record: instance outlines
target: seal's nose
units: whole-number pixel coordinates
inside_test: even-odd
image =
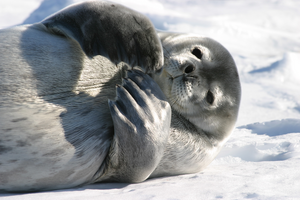
[[[195,66],[191,65],[188,65],[184,70],[185,73],[188,74],[194,71],[195,70]]]

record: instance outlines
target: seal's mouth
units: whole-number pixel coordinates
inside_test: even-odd
[[[173,81],[175,79],[184,75],[185,74],[179,74],[181,75],[174,76],[169,72],[165,69],[164,70],[166,73],[169,79]]]
[[[182,77],[184,81],[186,81],[192,78],[198,78],[198,77],[195,73],[196,68],[194,64],[190,62],[186,62],[185,64],[180,65],[176,67],[175,72],[176,70],[175,75],[172,74],[175,74],[170,72],[174,72],[174,70],[168,70],[168,68],[164,68],[164,70],[169,78],[169,79],[173,80],[179,77]]]
[[[168,73],[169,77],[170,75],[169,79],[173,80],[179,77],[184,75],[184,74],[173,77],[172,75]]]

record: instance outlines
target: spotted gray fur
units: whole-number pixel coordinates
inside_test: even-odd
[[[36,191],[68,188],[101,181],[142,182],[149,177],[154,177],[198,172],[204,169],[214,158],[230,135],[237,117],[240,98],[240,84],[235,64],[229,52],[218,43],[208,38],[185,34],[157,33],[148,19],[139,13],[117,4],[99,1],[90,1],[71,6],[51,16],[39,23],[0,30],[0,190],[11,191]],[[196,55],[192,50],[199,48]]]

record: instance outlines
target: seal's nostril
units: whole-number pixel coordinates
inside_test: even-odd
[[[209,90],[207,93],[206,97],[206,101],[210,104],[212,105],[214,101],[214,97],[213,93]]]
[[[196,68],[192,65],[187,66],[184,71],[184,72],[188,74],[189,73],[193,72],[195,69]]]

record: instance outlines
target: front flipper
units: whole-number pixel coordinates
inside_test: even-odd
[[[100,1],[90,1],[70,6],[47,18],[41,22],[52,33],[65,36],[78,42],[85,54],[91,57],[97,55],[101,55],[106,57],[115,64],[117,64],[122,61],[128,64],[132,67],[137,66],[141,67],[146,71],[155,71],[161,69],[163,62],[163,58],[162,47],[153,25],[147,17],[139,13],[124,6],[110,2]]]
[[[147,75],[139,71],[136,70],[132,71],[128,71],[128,78],[123,80],[122,86],[117,86],[117,97],[115,101],[109,101],[109,105],[114,124],[114,137],[109,154],[107,159],[105,176],[110,180],[122,182],[141,182],[148,178],[155,169],[163,156],[164,148],[168,139],[171,117],[171,108],[159,86]]]

